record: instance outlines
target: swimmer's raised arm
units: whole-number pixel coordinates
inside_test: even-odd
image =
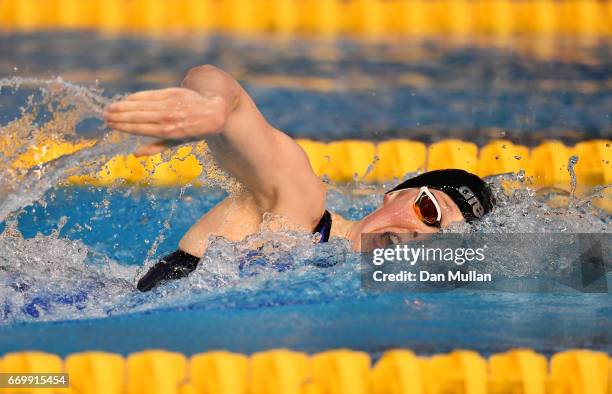
[[[157,137],[164,141],[205,139],[217,162],[245,185],[252,194],[259,211],[278,213],[307,228],[312,228],[319,220],[325,208],[325,186],[313,172],[305,152],[288,136],[268,123],[247,93],[234,78],[216,67],[207,65],[191,69],[186,76],[181,87],[135,93],[109,106],[104,116],[113,129],[130,133]],[[152,148],[162,149],[163,142]]]

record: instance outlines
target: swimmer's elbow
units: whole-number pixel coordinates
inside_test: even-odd
[[[201,77],[205,75],[210,76],[215,76],[220,78],[226,76],[226,73],[219,68],[214,65],[207,64],[201,65],[190,68],[187,73],[185,77],[185,81],[193,80]]]
[[[214,92],[222,96],[227,99],[234,99],[239,96],[239,90],[237,81],[228,74],[219,68],[208,64],[191,68],[187,73],[181,85],[182,87],[193,90],[202,94]]]
[[[189,70],[181,85],[183,87],[197,92],[205,97],[218,97],[224,106],[223,116],[225,121],[229,115],[237,113],[237,110],[242,102],[243,90],[235,79],[230,75],[219,68],[208,64],[195,67]]]

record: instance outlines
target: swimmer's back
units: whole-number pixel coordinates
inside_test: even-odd
[[[237,195],[229,196],[210,210],[195,223],[183,237],[179,243],[179,249],[194,256],[202,257],[208,245],[208,238],[211,236],[220,236],[235,241],[241,240],[248,235],[255,233],[260,229],[262,216],[249,193],[244,192]]]

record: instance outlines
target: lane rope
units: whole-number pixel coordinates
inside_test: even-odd
[[[459,168],[484,176],[524,170],[527,177],[531,177],[535,185],[567,187],[570,183],[569,160],[574,156],[578,157],[578,162],[574,168],[579,185],[604,185],[612,183],[612,140],[593,140],[580,142],[573,146],[566,146],[561,141],[548,140],[533,148],[515,144],[507,140],[493,140],[479,148],[476,144],[460,140],[448,139],[427,145],[418,141],[400,139],[377,142],[354,140],[333,141],[328,143],[309,140],[297,140],[308,156],[315,173],[337,182],[350,182],[356,179],[374,183],[382,183],[400,179],[409,173],[446,168]],[[132,155],[114,157],[100,167],[99,171],[83,176],[70,176],[66,183],[74,185],[90,184],[100,186],[107,186],[120,181],[132,184],[159,186],[175,186],[195,182],[202,171],[202,166],[191,149],[205,149],[205,144],[201,143],[194,146],[181,146],[167,161],[162,154],[139,158]],[[50,140],[41,144],[33,146],[14,160],[12,164],[14,168],[29,168],[93,145],[94,141],[85,141],[78,143]]]
[[[12,30],[75,29],[92,29],[106,31],[222,31],[243,33],[262,32],[293,33],[308,33],[320,35],[355,34],[368,36],[389,35],[486,35],[492,36],[527,35],[549,36],[554,35],[592,37],[612,35],[612,0],[543,0],[531,1],[509,0],[252,0],[55,0],[2,0],[0,4],[0,27]]]
[[[348,350],[330,350],[312,355],[283,349],[277,349],[256,353],[250,356],[223,351],[206,352],[187,357],[180,353],[157,350],[149,350],[131,354],[125,358],[117,354],[101,352],[88,352],[72,354],[63,359],[56,355],[42,352],[21,352],[5,354],[0,360],[0,373],[69,373],[70,390],[52,392],[76,392],[84,394],[159,393],[348,393],[355,394],[378,393],[425,393],[460,392],[468,394],[507,393],[533,393],[607,394],[611,386],[611,361],[606,353],[588,350],[570,350],[554,354],[550,359],[529,349],[517,349],[495,354],[487,359],[474,351],[460,350],[428,357],[419,357],[409,350],[388,350],[374,366],[368,353]]]

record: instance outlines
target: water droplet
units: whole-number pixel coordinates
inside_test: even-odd
[[[569,158],[567,168],[571,178],[571,182],[570,203],[573,199],[574,201],[574,196],[577,184],[577,179],[574,168],[576,164],[577,164],[579,159],[578,156],[573,155]]]

